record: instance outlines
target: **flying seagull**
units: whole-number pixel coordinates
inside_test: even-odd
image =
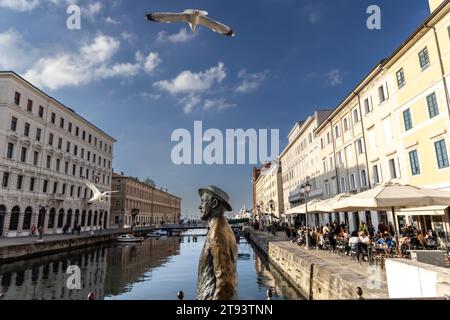
[[[172,13],[164,12],[154,13],[150,13],[146,15],[146,19],[150,21],[171,23],[172,22],[183,22],[188,23],[192,31],[196,32],[198,25],[202,25],[211,29],[212,31],[229,36],[235,36],[234,31],[229,27],[217,21],[207,18],[208,12],[202,10],[192,9],[188,9],[181,13]]]
[[[111,194],[111,193],[115,193],[119,191],[114,191],[100,192],[98,188],[92,183],[89,181],[85,181],[85,183],[89,189],[91,189],[93,193],[93,197],[87,202],[91,203],[96,202],[105,203],[107,199],[107,196]]]

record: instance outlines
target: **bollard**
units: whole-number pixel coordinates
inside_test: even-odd
[[[180,301],[184,299],[184,292],[183,291],[179,291],[177,294],[177,297]]]
[[[95,295],[92,291],[90,294],[89,292],[87,299],[90,300],[95,300],[96,298],[95,299]]]
[[[356,291],[358,298],[358,300],[364,300],[363,296],[363,292],[361,287],[357,287]]]
[[[267,292],[267,300],[272,300],[273,294],[272,289],[268,289]]]

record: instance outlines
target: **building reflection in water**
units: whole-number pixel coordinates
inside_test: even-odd
[[[92,291],[99,300],[107,295],[116,295],[127,291],[132,284],[143,280],[143,275],[151,270],[164,264],[171,256],[179,254],[180,245],[178,238],[166,238],[164,239],[150,239],[138,244],[119,244],[107,247],[106,246],[74,251],[70,253],[62,253],[49,256],[0,265],[0,293],[4,294],[4,299],[19,300],[85,300]],[[78,265],[81,270],[81,290],[71,290],[67,288],[66,283],[70,275],[66,271],[69,265]]]

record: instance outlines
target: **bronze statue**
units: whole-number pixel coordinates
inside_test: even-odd
[[[224,215],[224,211],[232,211],[229,201],[229,196],[222,190],[214,186],[210,186],[199,190],[201,201],[200,207],[202,220],[208,221],[209,229],[205,243],[200,257],[198,273],[197,299],[202,300],[230,300],[235,298],[236,294],[237,280],[236,266],[237,260],[237,245],[235,236]]]

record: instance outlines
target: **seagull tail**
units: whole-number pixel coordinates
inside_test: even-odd
[[[228,32],[224,34],[231,37],[235,37],[235,32],[232,30],[228,31],[230,32]]]
[[[145,20],[154,21],[158,21],[153,18],[151,12],[150,14],[146,14],[145,18],[147,19]]]

